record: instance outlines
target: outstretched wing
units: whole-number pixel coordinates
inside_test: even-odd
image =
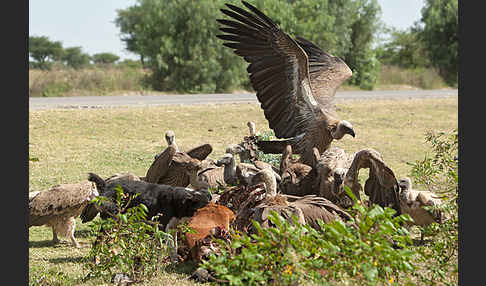
[[[146,175],[145,180],[150,183],[157,183],[160,178],[164,177],[167,173],[171,164],[173,156],[176,152],[176,148],[172,146],[168,146],[154,161],[151,165],[147,171]]]
[[[389,207],[394,208],[400,215],[399,189],[398,182],[392,170],[386,165],[381,156],[377,151],[369,148],[356,152],[350,167],[346,173],[345,184],[353,190],[353,194],[357,190],[356,186],[359,184],[358,179],[359,170],[363,168],[369,168],[369,176],[365,183],[364,191],[369,198],[370,202],[385,207]],[[355,194],[359,199],[359,194]]]
[[[252,84],[270,127],[274,131],[277,138],[289,138],[304,133],[311,124],[316,121],[321,111],[312,93],[309,78],[309,62],[306,54],[296,41],[283,31],[269,18],[255,7],[243,0],[242,2],[250,11],[245,10],[230,4],[225,4],[230,10],[222,9],[220,10],[233,20],[219,19],[218,22],[225,26],[219,29],[227,34],[216,36],[226,41],[223,45],[233,49],[236,54],[242,57],[250,64],[247,69]]]
[[[310,83],[314,97],[321,106],[326,112],[331,114],[334,113],[334,106],[333,101],[336,90],[342,83],[352,75],[352,72],[345,62],[338,57],[332,55],[324,51],[312,42],[301,37],[297,37],[295,41],[300,45],[307,55],[309,59],[309,67]]]
[[[38,226],[43,225],[53,219],[64,216],[75,216],[79,215],[88,202],[98,194],[96,187],[92,182],[84,181],[83,182],[74,184],[63,184],[54,186],[48,190],[39,192],[33,199],[29,201],[29,226]]]
[[[207,156],[211,153],[213,149],[211,145],[209,144],[204,144],[199,146],[198,146],[186,152],[188,155],[201,161],[207,158]]]

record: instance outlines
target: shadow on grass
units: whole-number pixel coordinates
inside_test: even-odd
[[[91,231],[88,229],[84,229],[80,230],[75,230],[74,237],[77,238],[90,238],[92,235]]]
[[[36,248],[51,247],[55,246],[55,245],[52,240],[45,240],[41,241],[29,241],[29,248]]]
[[[163,271],[170,273],[179,274],[190,275],[195,271],[196,267],[195,263],[191,261],[186,261],[188,262],[181,262],[174,264],[169,264],[163,267]]]
[[[84,256],[79,256],[75,257],[62,257],[52,258],[48,260],[49,262],[57,264],[62,263],[83,263],[85,258]]]

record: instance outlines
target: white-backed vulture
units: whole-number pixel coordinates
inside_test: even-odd
[[[318,188],[317,170],[315,166],[317,161],[319,158],[319,153],[316,147],[313,148],[313,161],[309,165],[299,162],[292,158],[292,149],[291,145],[287,145],[282,154],[280,165],[281,177],[282,178],[279,187],[280,191],[284,194],[301,196],[308,195],[319,195]]]
[[[406,177],[399,180],[400,194],[400,204],[402,212],[410,215],[416,225],[423,226],[427,226],[434,222],[441,223],[445,220],[444,215],[442,211],[438,210],[425,210],[423,206],[440,207],[443,201],[434,193],[429,191],[419,191],[412,188],[412,183],[410,178]]]
[[[183,167],[179,164],[174,162],[174,156],[178,157],[183,156],[186,154],[191,157],[201,161],[205,160],[212,151],[212,146],[209,144],[204,144],[196,147],[186,152],[180,152],[175,142],[175,135],[173,131],[167,131],[165,136],[168,146],[165,150],[157,155],[156,158],[149,168],[145,177],[145,181],[149,182],[174,186],[187,187],[190,183],[190,177],[183,171]]]
[[[58,235],[65,237],[69,237],[73,245],[78,248],[81,247],[74,237],[75,227],[75,218],[79,216],[83,210],[93,198],[99,195],[97,188],[91,181],[83,181],[78,183],[56,185],[45,191],[39,191],[32,195],[29,194],[29,227],[46,225],[52,228],[53,240],[55,244],[59,242]]]
[[[352,75],[351,69],[340,59],[324,51],[309,41],[299,37],[295,40],[281,30],[277,24],[254,6],[242,0],[243,5],[250,10],[245,10],[231,4],[225,4],[229,9],[220,9],[223,13],[232,19],[217,19],[223,26],[219,29],[226,34],[216,36],[225,41],[223,45],[230,48],[250,64],[247,69],[252,84],[270,127],[274,131],[277,138],[286,138],[285,143],[278,141],[263,142],[257,143],[260,149],[265,153],[271,150],[266,150],[268,145],[275,145],[277,150],[272,152],[281,154],[287,144],[291,144],[295,153],[302,154],[303,164],[312,159],[312,148],[316,147],[321,154],[326,150],[334,139],[341,139],[346,133],[354,137],[355,133],[351,124],[344,120],[339,119],[334,109],[333,101],[336,90],[342,83]]]

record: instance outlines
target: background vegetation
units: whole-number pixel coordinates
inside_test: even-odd
[[[41,82],[30,76],[30,96],[68,96],[84,91],[88,94],[108,94],[113,91],[126,91],[127,85],[126,78],[122,76],[114,80],[113,73],[129,73],[133,79],[129,86],[135,90],[146,90],[185,93],[210,93],[231,92],[235,90],[252,90],[246,70],[247,63],[225,46],[215,37],[219,32],[217,19],[226,17],[220,10],[226,2],[241,6],[240,1],[232,0],[171,1],[167,0],[138,0],[135,5],[118,11],[115,21],[127,50],[139,56],[139,61],[128,60],[120,61],[118,56],[110,53],[85,54],[80,46],[63,48],[61,42],[51,40],[44,36],[29,36],[30,69],[46,71]],[[346,86],[364,89],[382,88],[403,85],[421,88],[457,87],[458,68],[457,31],[458,19],[457,0],[426,0],[421,19],[407,30],[398,30],[387,27],[381,22],[381,9],[376,0],[309,0],[301,1],[285,0],[249,1],[275,20],[291,36],[301,36],[314,42],[327,51],[344,59],[353,71],[353,76],[346,82]],[[86,82],[87,75],[94,70],[104,70],[89,80],[94,82]],[[69,83],[69,79],[85,83],[79,85]],[[65,69],[71,70],[69,78],[63,75]],[[99,88],[105,82],[109,83],[107,88]]]

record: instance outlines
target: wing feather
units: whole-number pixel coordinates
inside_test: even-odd
[[[317,120],[320,110],[315,104],[309,80],[309,62],[305,51],[289,35],[285,33],[267,16],[249,3],[241,1],[248,10],[229,4],[225,5],[230,9],[220,9],[223,13],[231,18],[217,20],[224,26],[219,29],[227,34],[217,36],[224,41],[223,45],[232,48],[236,54],[243,57],[249,64],[247,70],[250,74],[251,83],[257,92],[257,96],[269,125],[274,131],[277,138],[289,138],[305,132],[307,127]]]
[[[392,170],[386,165],[381,156],[377,151],[370,148],[366,148],[355,153],[352,163],[346,174],[345,182],[352,190],[354,185],[358,184],[358,178],[359,170],[363,168],[369,168],[369,176],[365,183],[365,193],[369,198],[371,203],[379,205],[383,207],[389,207],[393,208],[400,214],[399,189],[398,182]]]

